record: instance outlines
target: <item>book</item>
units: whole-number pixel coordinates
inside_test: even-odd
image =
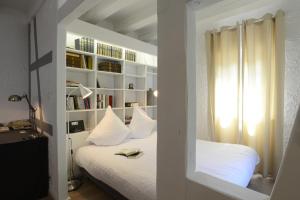
[[[93,60],[91,56],[87,56],[85,57],[86,59],[86,65],[87,69],[88,69],[92,70],[93,68]]]
[[[100,88],[100,85],[98,79],[96,81],[97,88]]]
[[[78,104],[78,109],[85,109],[85,106],[83,98],[79,96],[76,96]]]
[[[105,95],[105,108],[107,108],[109,104],[109,96],[107,95]]]
[[[85,57],[86,56],[82,55],[81,54],[82,66],[81,68],[86,69],[87,68],[86,59],[85,61]]]
[[[139,103],[137,102],[125,102],[125,107],[130,107],[139,106]]]
[[[82,61],[81,60],[80,54],[67,52],[66,55],[66,64],[68,67],[72,67],[81,68]]]
[[[83,51],[84,47],[84,43],[83,39],[79,39],[80,43],[80,49],[79,50]]]
[[[90,98],[86,98],[87,103],[88,107],[88,109],[91,109],[92,108]]]
[[[76,96],[73,96],[74,102],[74,109],[77,110],[79,109],[78,97],[77,99]]]
[[[126,115],[125,118],[125,125],[129,125],[132,119],[132,116]]]
[[[66,80],[66,86],[69,87],[78,87],[79,83],[79,82],[74,81],[70,80]]]
[[[109,97],[109,101],[108,103],[112,108],[113,106],[113,96],[111,95],[107,96]]]
[[[100,107],[100,101],[101,103],[100,99],[100,96],[101,95],[97,94],[96,107],[98,110]]]
[[[71,96],[67,99],[67,103],[66,101],[67,105],[66,103],[67,110],[74,110],[75,109],[74,104],[74,100],[73,96]]]
[[[85,110],[86,109],[90,109],[89,103],[88,100],[90,99],[87,98],[85,99],[83,99],[84,105]]]
[[[105,95],[103,94],[101,94],[100,97],[101,102],[100,107],[100,108],[104,109],[102,108],[105,108]]]
[[[135,158],[140,157],[143,153],[140,149],[136,148],[129,148],[125,149],[122,149],[118,152],[114,154],[117,155],[123,156],[129,158]]]
[[[77,50],[81,50],[81,43],[80,39],[76,39],[75,42],[75,49]]]

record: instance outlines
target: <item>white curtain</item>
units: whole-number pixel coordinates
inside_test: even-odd
[[[218,32],[207,32],[206,37],[206,48],[208,64],[209,108],[210,129],[214,140],[219,142],[240,143],[252,147],[259,153],[261,160],[258,170],[265,176],[272,175],[276,175],[281,159],[282,152],[283,94],[284,60],[284,13],[280,10],[274,18],[270,13],[258,20],[252,19],[246,21],[240,26],[223,28]]]

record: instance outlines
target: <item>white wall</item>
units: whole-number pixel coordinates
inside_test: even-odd
[[[219,28],[226,25],[234,25],[238,21],[251,18],[259,18],[268,13],[275,13],[279,9],[285,10],[286,16],[286,64],[285,68],[284,109],[284,122],[283,147],[286,148],[289,138],[300,100],[300,58],[299,54],[300,48],[300,32],[298,27],[300,26],[300,15],[299,11],[300,5],[300,1],[283,1],[277,0],[270,4],[269,4],[258,9],[248,11],[242,10],[241,14],[235,14],[225,13],[221,19],[215,18],[211,18],[198,21],[198,52],[199,57],[197,64],[199,72],[199,91],[201,99],[200,98],[198,104],[199,106],[198,111],[199,115],[197,137],[203,139],[209,139],[208,133],[207,120],[207,69],[205,49],[205,41],[204,34],[206,30],[211,30],[215,28]]]
[[[28,107],[26,101],[24,100],[21,102],[8,102],[8,97],[12,94],[16,94],[21,95],[28,92],[28,69],[27,32],[27,25],[25,19],[25,15],[15,10],[8,8],[0,6],[0,75],[0,89],[1,93],[0,98],[0,122],[8,122],[13,120],[22,119],[28,119]]]
[[[185,35],[185,0],[159,0],[158,3],[158,88],[159,92],[158,105],[158,120],[157,129],[158,133],[157,154],[157,200],[182,200],[186,199],[185,159],[186,147],[186,77],[186,68],[185,45],[184,37]]]
[[[62,132],[57,132],[57,117],[56,113],[57,103],[56,95],[57,89],[57,65],[56,61],[57,35],[57,0],[46,0],[36,14],[37,28],[38,57],[40,58],[50,51],[52,51],[52,63],[43,66],[39,69],[41,94],[41,107],[37,109],[36,117],[40,120],[40,112],[42,112],[43,120],[44,121],[52,125],[53,129],[53,134],[52,136],[47,133],[49,140],[49,164],[50,186],[49,193],[55,199],[66,199],[67,196],[66,191],[66,185],[61,185],[59,181],[61,171],[59,170],[58,151],[58,135],[66,133]],[[37,74],[36,70],[31,72],[31,88],[32,96],[31,98],[33,105],[38,106]],[[31,21],[31,63],[36,61],[35,53],[33,21]],[[61,195],[61,191],[65,191],[65,193]]]
[[[204,186],[187,179],[186,177],[187,171],[187,99],[187,72],[185,44],[186,13],[185,0],[158,0],[158,59],[158,86],[160,94],[158,101],[158,133],[157,156],[157,200],[164,200],[170,199],[175,200],[189,200],[198,199],[209,200],[228,200],[233,199]]]

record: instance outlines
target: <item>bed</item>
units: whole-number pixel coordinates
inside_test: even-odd
[[[156,132],[146,138],[142,139],[128,139],[120,145],[112,146],[106,146],[86,145],[78,149],[75,156],[76,163],[82,168],[91,176],[105,185],[112,188],[128,199],[135,200],[156,200],[156,146],[157,136]],[[259,162],[259,157],[255,151],[248,147],[241,145],[219,143],[197,140],[196,145],[197,154],[196,165],[196,170],[244,187],[248,185],[256,166]],[[113,154],[124,148],[139,148],[143,151],[144,155],[136,159],[128,159],[125,157],[115,155]]]

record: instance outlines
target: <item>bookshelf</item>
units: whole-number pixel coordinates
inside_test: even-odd
[[[156,119],[157,113],[157,102],[155,99],[153,105],[148,105],[147,98],[147,92],[151,87],[153,91],[157,89],[157,75],[156,56],[151,55],[129,49],[131,52],[136,52],[136,62],[125,60],[125,53],[128,49],[116,45],[108,44],[122,50],[121,51],[122,57],[118,58],[98,54],[97,49],[97,43],[105,44],[105,42],[94,39],[94,52],[87,52],[75,49],[74,40],[83,37],[72,33],[67,33],[67,44],[66,53],[73,53],[91,57],[92,63],[92,67],[91,69],[66,66],[66,80],[75,81],[92,90],[94,92],[90,97],[90,109],[66,110],[66,113],[69,115],[70,121],[75,120],[83,120],[85,125],[86,130],[92,130],[102,119],[105,113],[106,108],[101,108],[97,107],[97,95],[111,95],[113,98],[113,103],[112,108],[116,115],[125,123],[126,119],[132,116],[133,108],[131,107],[125,107],[125,102],[138,102],[140,107],[146,111],[151,118]],[[107,61],[117,63],[121,66],[121,72],[113,72],[101,70],[98,69],[98,63]],[[66,97],[74,88],[66,86]],[[129,84],[133,84],[133,89],[129,89]],[[96,86],[100,84],[100,88]]]

